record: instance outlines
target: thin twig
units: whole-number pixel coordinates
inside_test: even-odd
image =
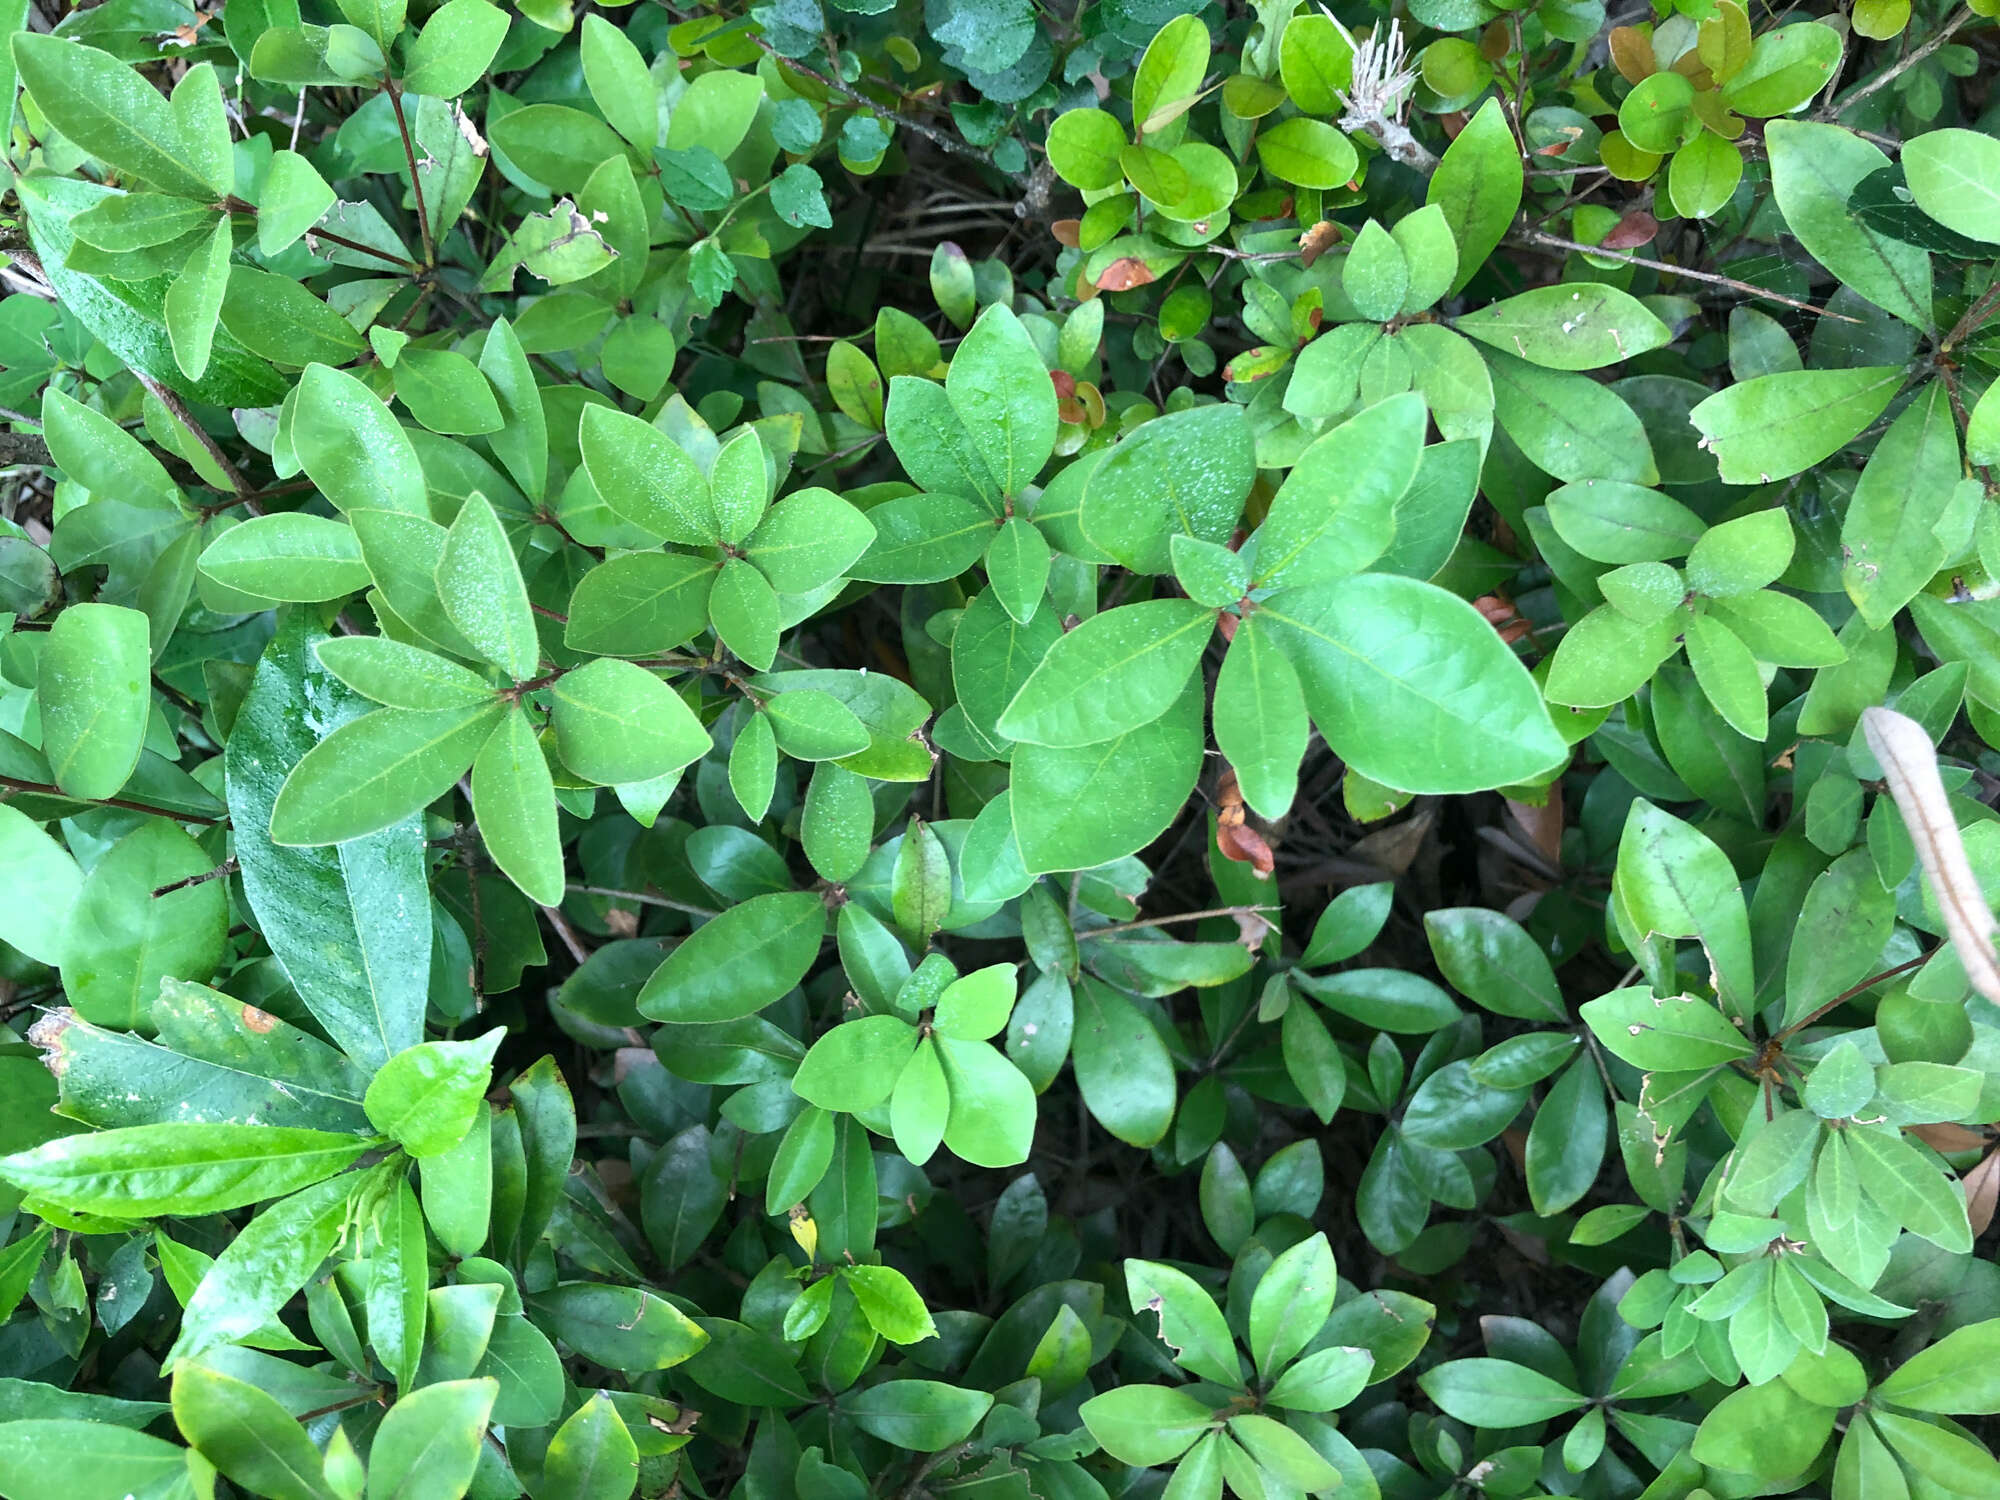
[[[665,908],[701,917],[711,918],[721,915],[718,911],[650,894],[576,883],[566,885],[567,891]]]
[[[587,962],[591,950],[583,943],[558,906],[542,906],[540,909],[575,961],[580,965]]]
[[[437,260],[436,249],[428,216],[414,149],[402,105],[400,91],[392,77],[385,72],[383,84],[391,101],[410,173],[416,212],[422,239],[426,267],[435,265]]]
[[[1211,918],[1230,917],[1277,911],[1279,907],[1271,905],[1254,904],[1223,907],[1188,913],[1141,919],[1076,933],[1079,942],[1145,928],[1192,922]]]
[[[256,491],[243,477],[190,411],[180,396],[143,371],[134,369],[134,374],[139,381],[199,444],[217,466],[237,499],[254,515],[264,515],[264,510],[255,499]]]
[[[0,775],[0,787],[9,790],[57,797],[98,806],[116,807],[155,816],[165,817],[175,821],[221,826],[227,819],[168,809],[120,797],[97,798],[75,798],[57,786]]]
[[[173,892],[206,883],[235,873],[239,868],[237,858],[231,857],[211,870],[162,885],[151,892],[152,899],[157,899]]]
[[[1968,7],[1962,9],[1942,28],[1924,43],[1907,54],[1885,71],[1843,98],[1831,101],[1814,114],[1813,119],[1821,123],[1833,122],[1848,109],[1868,98],[1935,53],[1948,43],[1955,33],[1973,19],[1973,11]]]
[[[1669,274],[1723,286],[1763,299],[1821,316],[1857,324],[1862,320],[1833,312],[1825,308],[1780,294],[1731,277],[1598,246],[1591,246],[1529,228],[1510,236],[1515,242],[1533,247],[1604,256]]]

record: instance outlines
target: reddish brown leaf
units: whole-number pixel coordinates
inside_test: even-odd
[[[1096,286],[1102,292],[1119,292],[1136,288],[1151,283],[1157,279],[1152,270],[1140,258],[1127,256],[1115,260],[1097,277]]]
[[[1643,209],[1633,209],[1625,214],[1600,243],[1607,249],[1631,249],[1650,242],[1656,237],[1659,227],[1657,220]]]
[[[1077,383],[1075,377],[1067,371],[1058,369],[1050,372],[1050,378],[1059,400],[1076,397]]]
[[[1062,219],[1052,222],[1051,233],[1058,243],[1070,248],[1077,248],[1080,244],[1080,219]]]

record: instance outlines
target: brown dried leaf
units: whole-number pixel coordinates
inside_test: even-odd
[[[1157,279],[1152,270],[1140,258],[1128,256],[1114,260],[1095,281],[1099,291],[1116,292],[1129,290],[1151,283]]]
[[[1306,230],[1300,237],[1301,261],[1303,266],[1310,268],[1324,252],[1341,241],[1341,228],[1331,221],[1321,220]]]
[[[1641,209],[1634,209],[1625,214],[1600,243],[1604,248],[1626,250],[1651,242],[1658,235],[1659,225],[1653,215]]]
[[[1627,82],[1636,85],[1659,69],[1650,36],[1636,27],[1621,26],[1611,29],[1608,39],[1610,56],[1614,65]]]
[[[1070,248],[1077,248],[1080,244],[1080,219],[1058,219],[1051,224],[1051,233],[1058,243]]]
[[[1983,1233],[1991,1224],[1995,1215],[1996,1206],[2000,1206],[2000,1152],[1993,1152],[1984,1157],[1963,1179],[1969,1221],[1975,1237]]]

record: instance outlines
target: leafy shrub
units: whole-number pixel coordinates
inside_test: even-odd
[[[59,18],[13,11],[13,218],[0,342],[8,486],[0,544],[0,1272],[0,1496],[599,1500],[628,1496],[1240,1497],[1938,1500],[2000,1494],[1981,1419],[2000,1412],[2000,1272],[1980,1246],[2000,1197],[2000,972],[1992,942],[2000,736],[2000,294],[1992,5],[1870,0],[1822,16],[1680,0],[1637,26],[1593,0],[1414,0],[1400,24],[1356,7],[779,0],[711,10],[367,4],[112,0]]]

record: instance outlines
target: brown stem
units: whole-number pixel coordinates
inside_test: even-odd
[[[256,492],[233,465],[214,440],[198,422],[179,395],[143,371],[135,370],[134,374],[141,383],[197,442],[221,471],[232,492],[251,514],[260,516],[265,513],[254,497]]]
[[[1973,19],[1973,12],[1967,7],[1956,13],[1950,21],[1923,44],[1907,54],[1892,66],[1842,99],[1830,101],[1813,115],[1814,120],[1822,123],[1833,122],[1848,109],[1876,93],[1907,71],[1932,55],[1948,43],[1955,33]]]
[[[116,807],[155,816],[165,817],[178,822],[198,823],[213,826],[223,826],[227,819],[171,810],[124,798],[75,798],[57,786],[0,775],[0,788],[14,791],[53,796],[98,806]]]
[[[1197,921],[1211,918],[1230,917],[1276,911],[1281,908],[1271,905],[1252,904],[1223,907],[1188,913],[1141,919],[1076,933],[1079,942],[1144,928]]]
[[[400,91],[392,78],[385,72],[383,83],[392,104],[409,169],[416,210],[424,251],[424,267],[436,265],[437,256],[412,142],[401,101]]]
[[[414,273],[422,270],[416,263],[405,258],[316,226],[307,231],[308,238],[320,239],[358,253],[371,256]]]
[[[167,894],[209,882],[229,875],[239,870],[238,861],[233,857],[210,870],[166,884],[154,889],[151,894],[154,900]]]
[[[578,883],[571,883],[566,886],[567,891],[665,908],[693,915],[712,918],[721,914],[717,911],[646,893],[600,887]]]
[[[1922,965],[1932,957],[1932,953],[1927,953],[1864,979],[1776,1034],[1772,1040],[1780,1043],[1829,1014],[1845,1003],[1878,984]]]
[[[1529,227],[1511,237],[1515,242],[1533,247],[1604,256],[1664,273],[1726,287],[1759,298],[1825,317],[1858,324],[1859,319],[1835,313],[1811,303],[1791,298],[1734,278],[1616,250],[1579,243]]]

